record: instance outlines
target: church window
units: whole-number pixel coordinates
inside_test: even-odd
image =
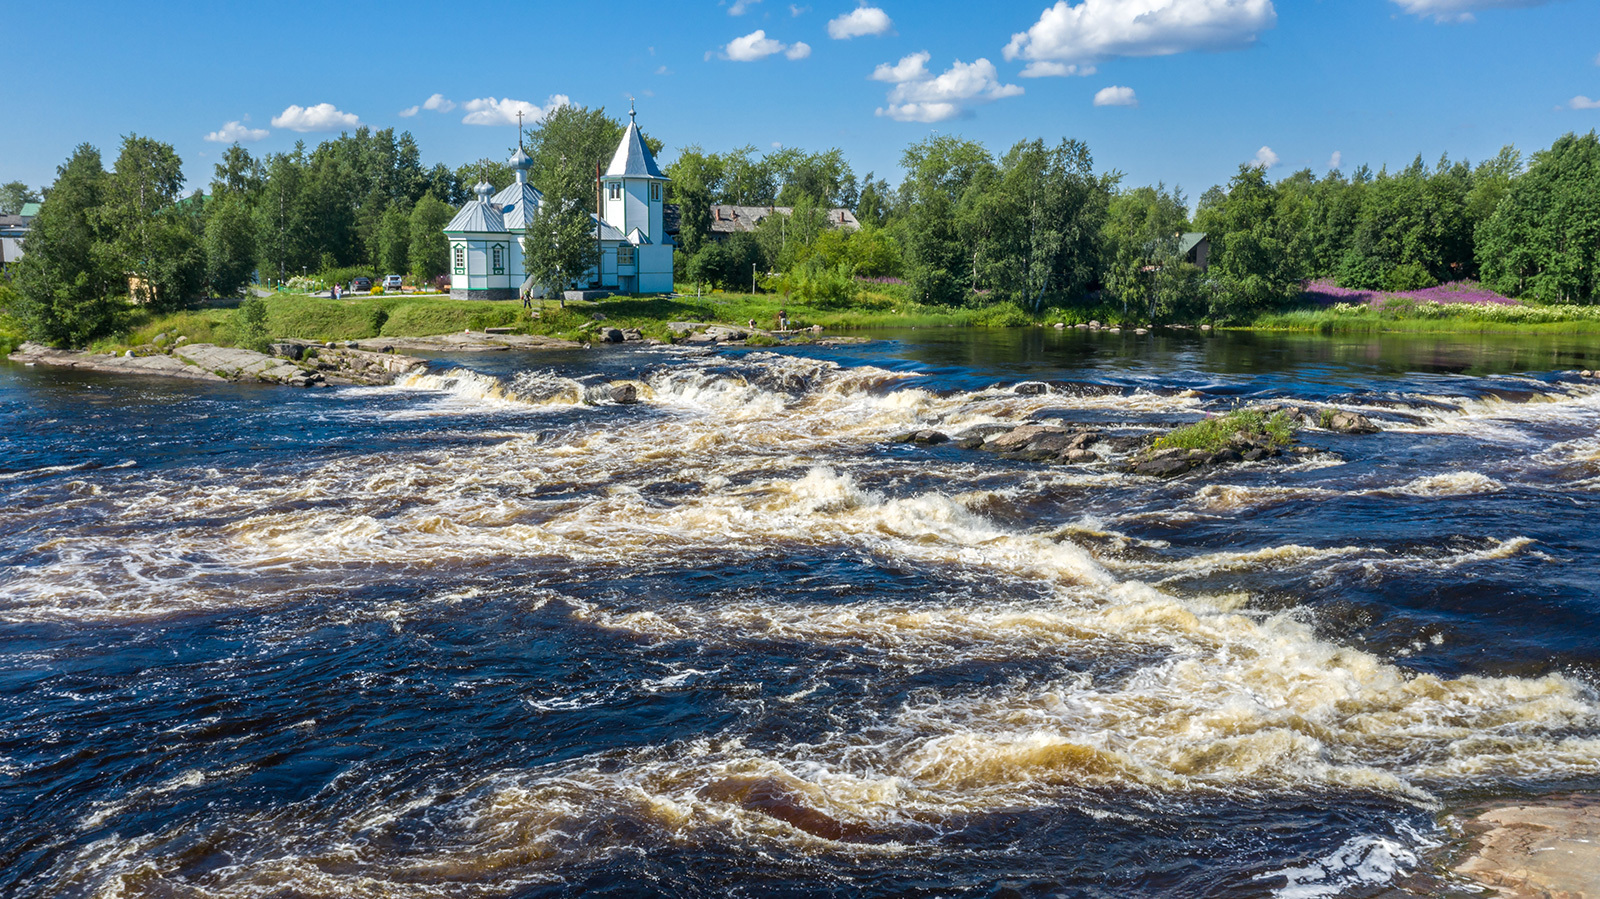
[[[622,199],[622,184],[619,182],[614,182],[609,185],[609,199],[614,200]]]
[[[465,244],[453,244],[453,265],[455,274],[466,274],[466,251]]]
[[[622,246],[618,248],[618,265],[629,265],[634,263],[634,247],[630,246]]]
[[[497,244],[492,247],[492,268],[493,274],[504,274],[504,246]]]
[[[660,201],[661,197],[661,187],[659,182],[652,182],[650,189],[650,197],[651,201]]]

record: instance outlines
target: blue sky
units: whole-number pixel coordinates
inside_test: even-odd
[[[509,110],[537,112],[563,100],[622,113],[636,96],[641,126],[666,143],[665,163],[688,143],[719,151],[745,144],[843,150],[860,176],[871,169],[897,183],[901,150],[934,131],[980,140],[998,154],[1019,139],[1075,137],[1089,143],[1099,168],[1124,171],[1126,184],[1179,183],[1192,199],[1253,158],[1272,163],[1274,177],[1305,167],[1406,165],[1416,154],[1482,159],[1509,142],[1531,152],[1566,132],[1600,128],[1600,2],[1585,0],[1011,0],[1005,2],[688,0],[672,3],[335,3],[290,1],[267,4],[16,3],[7,10],[10,85],[0,98],[0,180],[45,184],[78,142],[91,142],[113,159],[121,136],[132,131],[172,143],[184,159],[191,187],[204,187],[226,137],[237,135],[258,155],[328,138],[353,122],[412,131],[428,164],[499,156],[516,140]]]

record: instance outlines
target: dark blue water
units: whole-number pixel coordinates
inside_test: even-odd
[[[1600,479],[1600,391],[1562,372],[1597,365],[1581,342],[1088,335],[1023,332],[910,332],[861,346],[700,355],[636,350],[444,356],[405,386],[309,391],[132,379],[0,365],[0,894],[23,896],[1321,896],[1442,891],[1426,874],[1452,809],[1496,799],[1600,787],[1595,505]],[[1069,469],[891,440],[911,428],[1054,419],[1134,433],[1269,397],[1359,409],[1385,428],[1368,437],[1303,432],[1322,455],[1165,482],[1122,474],[1116,457]],[[620,407],[598,388],[635,381],[645,402]],[[1049,381],[1046,395],[1013,394],[1021,380]]]

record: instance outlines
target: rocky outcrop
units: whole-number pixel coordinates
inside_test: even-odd
[[[1494,809],[1477,816],[1466,828],[1475,836],[1475,853],[1456,868],[1457,872],[1472,878],[1505,899],[1600,899],[1600,799],[1582,795],[1562,800],[1551,800]]]
[[[58,350],[27,342],[8,358],[21,363],[113,373],[307,387],[340,384],[376,385],[393,383],[397,378],[424,366],[426,362],[417,358],[297,341],[285,341],[272,344],[272,356],[246,349],[205,344],[175,344],[164,351],[157,346],[139,347],[120,355]]]

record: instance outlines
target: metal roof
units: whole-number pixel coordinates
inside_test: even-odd
[[[602,240],[623,242],[628,239],[619,229],[599,218],[599,217],[591,213],[591,218],[598,224],[599,232],[599,238]]]
[[[479,199],[465,204],[452,220],[442,230],[446,233],[496,233],[508,231],[500,207],[488,199],[489,186],[481,183],[478,188]]]
[[[668,180],[658,167],[648,148],[643,142],[641,132],[636,124],[631,120],[605,174],[606,178],[634,178]]]
[[[519,179],[495,195],[489,202],[502,211],[504,224],[507,229],[513,231],[525,230],[529,222],[543,201],[542,193],[525,181]]]
[[[1207,239],[1207,234],[1203,232],[1189,232],[1180,234],[1178,248],[1178,252],[1179,256],[1186,255],[1200,243]]]
[[[24,203],[20,211],[20,215],[26,218],[32,218],[39,214],[41,203]]]
[[[729,234],[742,231],[754,231],[764,219],[774,214],[789,215],[793,213],[793,207],[763,206],[714,205],[710,208],[711,216],[711,232],[721,234]],[[827,224],[831,227],[852,231],[860,229],[860,222],[852,211],[842,208],[826,210]]]

